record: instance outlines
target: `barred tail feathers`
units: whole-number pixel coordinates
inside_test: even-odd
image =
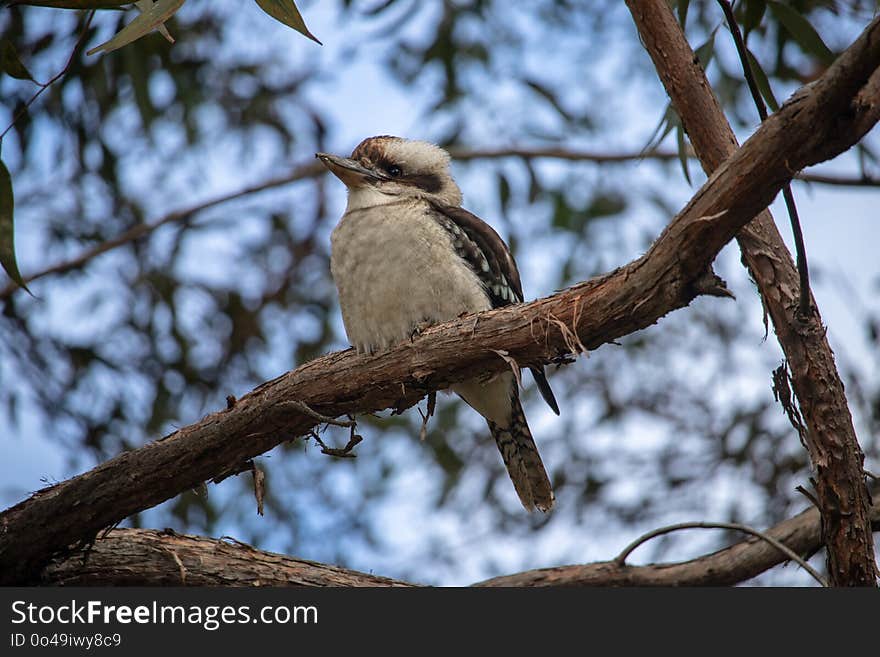
[[[520,401],[517,383],[512,373],[506,372],[487,382],[472,380],[456,384],[450,388],[486,419],[515,489],[524,507],[530,512],[536,508],[544,511],[550,510],[554,502],[554,497],[549,479],[528,426]]]
[[[510,426],[504,427],[489,420],[488,424],[511,480],[523,506],[530,512],[536,508],[546,513],[552,508],[555,500],[550,481],[525,418],[518,396],[514,394],[511,399],[512,407]]]

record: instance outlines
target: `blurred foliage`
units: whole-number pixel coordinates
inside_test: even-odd
[[[338,101],[333,83],[365,61],[386,75],[369,80],[403,96],[422,138],[461,149],[484,144],[639,149],[650,136],[626,123],[636,107],[659,125],[657,142],[666,139],[663,93],[621,2],[576,0],[506,3],[497,0],[345,2],[300,4],[312,23],[323,14],[323,49],[289,33],[273,32],[234,2],[189,3],[167,23],[176,45],[153,33],[101,58],[76,54],[67,73],[16,121],[1,151],[16,186],[18,244],[25,273],[51,265],[168,213],[273,177],[321,151],[348,151],[356,144],[345,124],[383,108]],[[604,557],[637,532],[667,521],[700,518],[768,525],[806,506],[794,488],[810,478],[804,451],[771,395],[770,374],[781,356],[772,339],[764,343],[760,303],[735,257],[726,253],[717,266],[738,294],[738,303],[705,300],[551,375],[563,411],[560,420],[544,417],[533,390],[526,391],[527,412],[557,490],[558,510],[548,517],[527,517],[519,507],[484,425],[474,413],[443,394],[423,445],[418,443],[419,414],[361,419],[359,458],[332,460],[303,440],[258,459],[267,476],[266,518],[257,518],[249,473],[185,495],[130,521],[197,533],[229,533],[263,547],[422,581],[466,581],[521,568]],[[32,282],[35,298],[16,292],[4,300],[0,320],[0,429],[23,436],[41,433],[77,471],[192,422],[265,380],[345,343],[328,265],[329,233],[341,211],[342,190],[331,180],[307,177],[291,185],[234,200],[173,222],[70,271]],[[539,296],[618,266],[642,252],[687,195],[677,161],[603,165],[510,156],[456,165],[469,206],[500,228],[518,254],[528,297]],[[745,1],[735,5],[752,52],[777,98],[821,74],[827,62],[802,26],[792,30],[792,11],[825,37],[829,51],[840,51],[869,19],[876,3],[816,1],[773,3]],[[62,67],[85,26],[81,13],[15,6],[0,10],[0,35],[36,79],[48,79]],[[756,118],[716,2],[673,2],[706,63],[716,91],[736,127],[754,126]],[[880,422],[880,380],[839,353],[868,459],[877,457]],[[669,536],[644,552],[657,560],[720,546],[724,536]],[[8,123],[34,93],[33,82],[1,76],[2,120]],[[123,28],[124,13],[101,12],[89,28],[84,43],[95,44]],[[869,327],[874,359],[880,351],[880,320],[867,304],[859,320]],[[328,428],[324,442],[344,445],[347,436]]]

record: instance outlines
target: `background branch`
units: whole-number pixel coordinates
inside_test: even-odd
[[[621,567],[614,561],[540,569],[518,574],[494,578],[479,584],[483,586],[545,586],[566,585],[589,586],[724,586],[745,582],[786,559],[777,549],[762,540],[756,538],[743,541],[732,546],[692,560],[676,563]],[[822,547],[820,514],[814,507],[769,529],[764,532],[799,554],[811,554]],[[869,512],[875,531],[880,531],[880,504],[874,504]]]
[[[97,256],[145,237],[166,224],[181,223],[189,220],[202,211],[257,193],[303,179],[315,176],[325,170],[318,163],[308,162],[294,167],[289,173],[263,181],[234,192],[221,195],[186,208],[174,211],[154,221],[135,225],[113,238],[88,249],[78,256],[61,262],[23,278],[26,284],[49,275],[63,273],[80,268]],[[14,284],[9,284],[0,291],[0,299],[7,298],[20,288]]]
[[[153,221],[133,226],[115,237],[85,250],[79,255],[47,267],[23,278],[25,284],[49,276],[81,269],[93,259],[105,253],[147,237],[164,225],[189,221],[202,211],[258,193],[283,186],[291,183],[325,174],[327,170],[318,164],[308,161],[296,166],[287,174],[270,178],[233,192],[217,196],[207,201],[171,212]],[[495,149],[474,149],[452,148],[450,152],[455,161],[471,161],[481,159],[500,159],[513,157],[526,160],[539,159],[552,159],[595,163],[601,165],[649,160],[660,161],[679,161],[679,154],[673,151],[639,151],[614,153],[560,148],[524,148],[511,147]],[[800,181],[825,185],[851,187],[880,187],[880,178],[865,175],[859,176],[830,175],[800,172],[794,177]],[[8,298],[22,288],[12,282],[0,289],[0,299]]]
[[[823,587],[827,587],[827,584],[817,571],[810,566],[805,559],[776,539],[768,534],[739,523],[697,521],[678,523],[655,529],[641,536],[628,545],[614,560],[620,566],[625,565],[626,558],[639,547],[651,539],[670,533],[686,529],[704,528],[713,529],[727,529],[750,534],[770,544],[790,560],[796,563],[805,570]]]

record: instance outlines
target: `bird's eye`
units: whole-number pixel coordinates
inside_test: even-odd
[[[401,168],[396,165],[390,165],[386,167],[386,171],[390,177],[396,177],[401,176],[402,172]]]

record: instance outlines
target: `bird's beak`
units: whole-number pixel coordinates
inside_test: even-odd
[[[368,183],[378,181],[384,179],[382,175],[365,167],[355,160],[324,153],[316,153],[316,157],[335,175],[349,188],[361,187]]]

